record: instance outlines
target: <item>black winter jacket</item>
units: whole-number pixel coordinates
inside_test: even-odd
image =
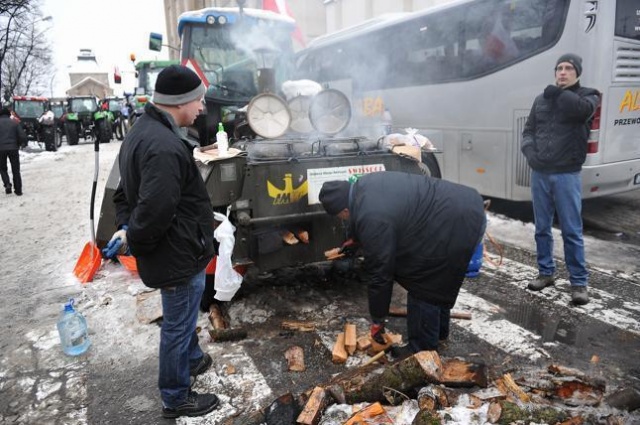
[[[113,198],[116,208],[116,217],[118,228],[127,223],[127,240],[132,253],[136,258],[140,277],[145,285],[156,288],[185,283],[196,274],[203,270],[214,255],[213,234],[213,212],[208,194],[192,154],[195,145],[183,136],[171,117],[150,103],[145,106],[145,112],[134,125],[122,144],[119,154],[119,164],[121,179]]]
[[[0,151],[7,151],[18,150],[20,146],[26,146],[28,140],[26,135],[20,124],[12,119],[7,115],[2,115],[0,118]]]
[[[534,102],[523,132],[523,139],[521,149],[533,170],[545,173],[566,173],[580,171],[586,158],[587,142],[590,130],[590,121],[599,102],[600,95],[596,89],[582,87],[578,83],[563,90],[557,97],[548,99],[542,94],[537,97]]]
[[[350,225],[354,238],[361,244],[365,259],[365,267],[371,276],[368,289],[370,314],[375,321],[384,318],[388,313],[394,280],[410,292],[412,296],[430,303],[450,308],[454,305],[469,262],[484,229],[485,217],[482,198],[474,189],[442,180],[423,176],[398,172],[379,172],[362,176],[352,185],[350,200]]]

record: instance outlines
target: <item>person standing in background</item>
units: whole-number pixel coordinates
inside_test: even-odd
[[[7,158],[10,161],[13,180],[13,189],[17,196],[22,196],[22,182],[20,168],[19,148],[27,146],[28,140],[26,135],[20,124],[11,118],[11,113],[8,108],[4,107],[0,111],[0,172],[6,194],[12,194],[12,188],[11,180],[8,173]]]
[[[214,220],[210,199],[192,153],[196,146],[180,128],[191,125],[203,109],[204,86],[195,72],[184,66],[174,65],[162,70],[158,76],[152,101],[145,105],[145,110],[122,143],[119,154],[120,182],[113,197],[116,208],[116,224],[118,229],[102,252],[104,257],[113,258],[129,249],[136,260],[141,281],[147,286],[161,289],[163,316],[160,338],[158,383],[163,405],[162,414],[165,418],[206,415],[217,407],[220,399],[214,394],[199,394],[191,389],[194,378],[205,372],[213,363],[212,358],[200,348],[196,328],[200,301],[205,287],[205,268],[215,253],[213,242]]]
[[[553,255],[553,243],[552,226],[557,211],[564,246],[565,259],[571,285],[571,302],[576,305],[583,305],[589,302],[587,287],[588,283],[588,273],[585,260],[581,208],[581,170],[586,157],[591,120],[601,99],[598,90],[581,86],[579,80],[582,73],[582,59],[577,55],[568,52],[557,60],[555,68],[555,84],[548,85],[541,94],[536,97],[524,129],[521,150],[532,169],[531,189],[535,223],[535,235],[539,276],[528,284],[528,290],[539,291],[554,284],[555,263]]]

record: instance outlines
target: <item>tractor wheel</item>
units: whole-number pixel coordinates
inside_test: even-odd
[[[50,151],[54,152],[57,151],[57,147],[55,139],[55,130],[51,130],[50,132],[45,132],[44,137],[43,136],[46,151]]]
[[[67,141],[68,145],[72,146],[73,145],[77,145],[79,141],[79,136],[78,127],[76,123],[74,122],[66,122],[65,125],[65,134]]]
[[[56,128],[54,131],[55,136],[55,144],[56,148],[59,148],[62,144],[62,135],[60,131]]]
[[[111,139],[112,131],[106,119],[102,119],[96,123],[97,135],[99,143],[109,143]]]
[[[114,132],[117,140],[122,141],[124,138],[124,124],[122,120],[118,119],[114,124],[115,125]]]

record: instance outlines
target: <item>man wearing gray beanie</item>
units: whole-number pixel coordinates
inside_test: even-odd
[[[163,405],[162,414],[165,418],[205,415],[215,409],[220,402],[215,394],[198,394],[190,389],[195,379],[212,365],[212,357],[200,349],[196,327],[200,301],[205,285],[205,267],[215,254],[213,242],[213,215],[209,196],[192,154],[196,144],[186,137],[181,128],[192,124],[203,109],[202,100],[206,90],[199,77],[187,67],[174,65],[163,69],[158,76],[152,101],[145,106],[145,112],[132,127],[122,144],[119,154],[120,182],[113,198],[116,208],[116,232],[103,251],[104,257],[114,259],[119,254],[129,253],[135,256],[140,277],[146,286],[161,289],[163,316],[160,339],[158,384]]]
[[[364,265],[370,277],[368,287],[369,312],[371,316],[370,337],[379,344],[385,344],[384,323],[389,311],[394,281],[407,290],[407,324],[408,344],[404,347],[392,349],[392,354],[399,358],[424,350],[437,350],[440,341],[448,339],[450,326],[450,310],[455,303],[473,253],[483,238],[486,222],[482,197],[474,189],[443,180],[415,174],[388,171],[365,174],[352,184],[346,181],[328,181],[322,185],[319,198],[326,212],[347,221],[351,239],[343,245],[342,250],[353,250],[354,245],[360,246],[364,256]]]
[[[580,173],[587,154],[587,145],[592,119],[601,98],[597,90],[581,86],[579,80],[583,70],[581,57],[572,53],[566,53],[559,57],[555,65],[555,84],[548,85],[535,100],[524,129],[521,149],[532,169],[531,188],[535,222],[535,237],[537,249],[538,276],[528,284],[528,290],[539,291],[554,284],[555,265],[553,253],[552,225],[557,211],[564,245],[564,252],[571,285],[571,301],[575,306],[589,303],[587,288],[588,280],[584,250],[583,231],[581,212],[581,193],[582,189]]]

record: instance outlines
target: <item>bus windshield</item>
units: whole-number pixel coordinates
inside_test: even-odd
[[[202,70],[210,86],[209,90],[212,97],[234,100],[249,99],[257,94],[259,85],[258,77],[260,69],[274,69],[277,86],[289,77],[293,54],[289,27],[255,25],[255,20],[224,25],[190,24],[184,28],[183,43],[183,59],[187,58],[195,61]]]

